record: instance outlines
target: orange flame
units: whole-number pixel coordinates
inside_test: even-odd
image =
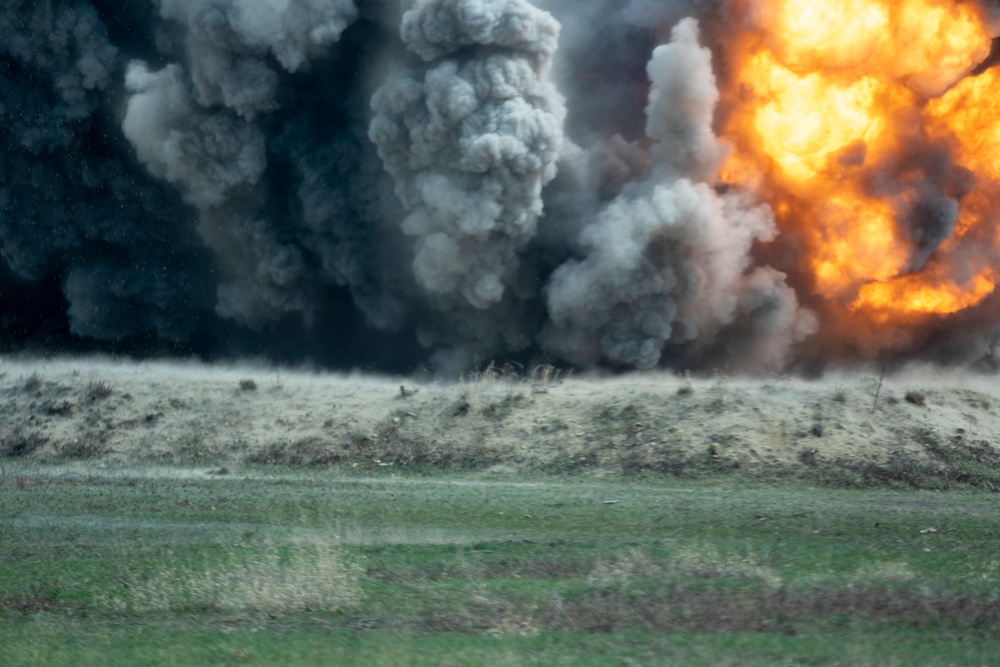
[[[950,0],[755,0],[748,11],[752,29],[728,55],[733,76],[723,94],[730,110],[723,132],[735,148],[720,174],[723,181],[758,191],[773,207],[780,227],[801,241],[808,263],[805,272],[813,291],[845,317],[864,317],[877,324],[951,314],[976,306],[994,291],[999,278],[981,244],[1000,247],[991,228],[993,191],[1000,192],[1000,76],[992,69],[977,77],[969,74],[989,55],[992,35],[973,3]],[[927,182],[944,190],[958,208],[958,221],[943,233],[915,230],[909,220]],[[964,184],[942,183],[913,154],[940,152],[976,176]],[[892,183],[879,182],[880,173],[893,173]]]

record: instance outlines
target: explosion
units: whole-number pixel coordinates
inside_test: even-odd
[[[427,365],[449,376],[489,359],[623,369],[809,370],[881,356],[970,361],[1000,332],[1000,240],[995,223],[1000,195],[999,9],[995,0],[159,0],[119,5],[96,0],[10,0],[0,12],[0,256],[0,350],[35,344],[68,348],[267,356],[339,366],[404,371]]]
[[[762,0],[742,9],[751,27],[731,53],[732,80],[724,95],[729,112],[723,134],[735,147],[722,171],[722,180],[758,192],[774,209],[780,230],[801,242],[800,267],[805,284],[835,318],[879,324],[916,324],[976,307],[992,294],[999,278],[995,269],[998,245],[993,223],[995,194],[1000,182],[1000,109],[995,96],[997,73],[975,70],[989,55],[995,31],[974,3],[943,0]]]

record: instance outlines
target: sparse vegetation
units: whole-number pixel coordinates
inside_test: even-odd
[[[83,400],[87,403],[93,403],[105,400],[114,394],[114,387],[108,383],[102,380],[91,380],[84,389]]]
[[[55,458],[67,460],[69,459],[78,460],[93,459],[103,454],[106,449],[107,433],[100,431],[84,431],[67,440],[59,442],[55,448]]]
[[[0,457],[9,458],[18,458],[31,455],[49,439],[37,431],[23,425],[17,425],[8,432],[0,436]]]
[[[256,381],[252,379],[248,378],[244,378],[239,381],[239,388],[243,391],[255,391],[258,387]]]
[[[904,398],[907,402],[917,406],[924,406],[926,401],[926,396],[924,392],[913,390],[909,390],[905,393]]]
[[[42,381],[37,372],[34,372],[24,380],[22,384],[22,391],[29,393],[36,393],[40,391],[42,387]]]
[[[541,364],[533,368],[529,376],[529,381],[532,386],[532,390],[536,393],[544,393],[561,382],[560,378],[562,374],[562,370],[550,364]]]

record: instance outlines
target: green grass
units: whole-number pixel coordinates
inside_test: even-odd
[[[355,469],[232,468],[224,475],[171,469],[135,470],[35,466],[14,462],[0,471],[0,665],[235,665],[278,664],[397,665],[605,665],[613,664],[813,665],[989,665],[1000,650],[1000,532],[996,494],[974,489],[939,491],[810,487],[800,481],[755,482],[736,477],[699,480],[467,474],[358,476]]]

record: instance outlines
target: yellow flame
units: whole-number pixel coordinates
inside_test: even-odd
[[[938,246],[930,262],[897,221],[910,204],[899,192],[873,186],[865,166],[900,162],[915,141],[940,141],[952,145],[960,162],[1000,194],[1000,82],[1000,75],[990,72],[978,77],[967,76],[990,52],[991,35],[972,3],[952,0],[755,0],[751,16],[757,29],[734,49],[735,81],[726,94],[731,110],[725,132],[736,148],[721,174],[727,181],[756,189],[771,202],[780,226],[804,241],[815,291],[841,305],[848,312],[879,311],[879,322],[898,315],[953,313],[981,302],[996,286],[996,277],[980,256],[977,272],[956,258],[964,234],[982,238],[992,197],[969,196],[953,238]],[[950,272],[973,278],[952,278]]]

